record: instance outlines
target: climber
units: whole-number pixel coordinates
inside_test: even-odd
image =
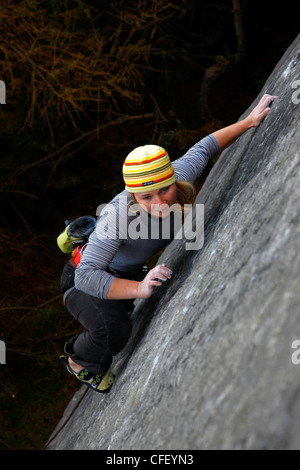
[[[153,255],[169,244],[174,238],[174,212],[169,209],[174,205],[184,210],[185,204],[193,204],[195,197],[194,182],[200,175],[209,160],[229,146],[240,136],[252,127],[257,127],[270,111],[270,105],[276,97],[266,94],[247,117],[234,124],[219,130],[205,137],[188,150],[184,156],[171,163],[169,156],[163,148],[153,145],[147,145],[136,148],[126,157],[123,167],[123,177],[126,188],[104,207],[98,219],[96,227],[91,235],[77,268],[71,260],[67,263],[62,273],[61,284],[65,307],[85,329],[66,343],[61,358],[70,373],[97,392],[106,393],[110,390],[115,376],[110,370],[113,357],[123,349],[131,333],[131,320],[129,314],[133,309],[133,300],[137,298],[150,298],[155,287],[160,286],[172,277],[172,271],[164,264],[155,266],[140,281],[138,276],[144,263]],[[126,231],[133,223],[140,227],[144,224],[152,225],[153,219],[158,226],[166,219],[169,220],[171,228],[168,240],[158,230],[155,237],[139,238]]]

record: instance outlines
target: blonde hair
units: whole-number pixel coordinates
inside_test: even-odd
[[[196,190],[193,184],[190,183],[185,181],[180,181],[176,180],[175,185],[176,183],[177,193],[177,201],[176,201],[182,208],[183,211],[184,209],[184,205],[187,204],[192,204],[195,202],[196,196]]]

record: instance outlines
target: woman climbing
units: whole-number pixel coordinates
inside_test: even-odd
[[[200,140],[182,157],[171,163],[168,154],[163,148],[153,145],[146,145],[135,149],[126,157],[123,167],[124,190],[105,206],[98,219],[95,230],[91,235],[76,269],[71,259],[67,264],[62,275],[61,286],[66,308],[84,328],[82,332],[65,344],[63,359],[69,372],[96,391],[106,394],[110,389],[115,378],[109,368],[113,357],[123,349],[131,333],[131,321],[128,313],[133,310],[133,300],[137,298],[150,298],[154,289],[172,276],[172,272],[166,265],[157,265],[146,274],[140,282],[138,276],[144,263],[153,255],[169,244],[174,238],[174,212],[169,210],[174,206],[184,209],[184,205],[194,203],[195,193],[192,185],[202,172],[209,160],[229,146],[240,136],[250,128],[258,126],[270,110],[270,104],[276,97],[265,94],[259,103],[245,119],[215,132]],[[170,228],[167,238],[160,226],[168,218]],[[145,233],[151,236],[136,236],[142,233],[142,226],[148,227]],[[158,223],[158,230],[153,234],[153,220]]]

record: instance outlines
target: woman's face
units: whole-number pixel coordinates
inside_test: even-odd
[[[158,217],[165,217],[169,215],[171,206],[176,203],[177,195],[176,184],[174,183],[166,187],[155,190],[150,191],[143,193],[135,193],[134,196],[137,203],[143,206],[144,209],[149,213]]]

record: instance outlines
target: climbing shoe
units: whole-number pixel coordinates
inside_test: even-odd
[[[69,373],[74,376],[83,383],[91,388],[96,391],[102,393],[108,393],[110,390],[114,381],[115,375],[109,370],[104,374],[94,374],[83,368],[83,369],[76,373],[70,366],[68,360],[68,356],[63,355],[59,358],[65,365]]]

